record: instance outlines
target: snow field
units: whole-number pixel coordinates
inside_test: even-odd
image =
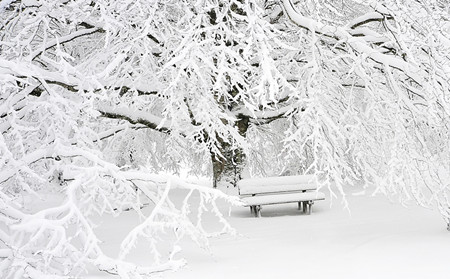
[[[450,249],[450,235],[445,229],[444,223],[437,212],[414,206],[405,207],[388,201],[384,196],[349,195],[350,213],[335,200],[330,208],[330,198],[315,203],[312,215],[305,215],[296,209],[297,204],[288,204],[264,206],[262,210],[262,218],[252,218],[248,208],[233,206],[227,219],[238,232],[236,236],[224,235],[210,240],[211,247],[209,251],[201,249],[191,241],[184,239],[178,244],[183,250],[174,258],[185,258],[188,264],[178,272],[161,274],[157,277],[172,279],[217,278],[298,278],[302,276],[311,276],[311,278],[382,278],[386,279],[417,278],[449,279],[450,269],[448,253]],[[105,240],[104,248],[112,256],[118,253],[120,242],[127,230],[138,219],[128,218],[126,214],[118,219],[102,220],[97,231]],[[143,242],[130,256],[135,263],[148,264],[152,261]],[[219,225],[213,216],[206,215],[204,220],[206,230],[218,229]],[[172,193],[174,200],[181,201],[185,192],[177,189]],[[91,278],[107,278],[111,275],[93,272]],[[230,210],[228,205],[219,202],[219,206],[225,214]],[[167,245],[170,236],[161,240],[161,246]],[[170,255],[170,248],[165,251],[163,257]]]

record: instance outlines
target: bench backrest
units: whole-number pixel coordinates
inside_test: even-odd
[[[264,178],[243,179],[238,182],[237,185],[239,189],[239,195],[246,195],[265,194],[283,192],[291,192],[309,190],[316,190],[317,186],[316,179],[314,175],[301,175],[297,176],[271,177]]]

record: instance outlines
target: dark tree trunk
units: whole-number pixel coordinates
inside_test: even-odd
[[[234,148],[224,141],[220,141],[221,146],[218,146],[222,156],[215,154],[211,154],[212,165],[213,169],[213,187],[216,188],[219,182],[223,181],[224,182],[231,185],[236,186],[237,182],[241,179],[241,175],[244,168],[246,156],[241,148]],[[239,119],[236,124],[238,129],[241,136],[245,137],[249,124],[249,118],[239,114]]]
[[[226,162],[226,159],[222,157],[218,157],[220,156],[213,153],[211,155],[213,171],[213,188],[217,188],[217,186],[223,175]]]
[[[211,154],[212,163],[213,169],[213,187],[216,188],[219,182],[222,182],[236,186],[237,182],[241,179],[241,174],[243,170],[245,164],[245,160],[246,156],[241,148],[232,149],[228,144],[224,144],[221,149],[222,156]]]

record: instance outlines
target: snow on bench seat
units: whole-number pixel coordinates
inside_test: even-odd
[[[261,205],[265,205],[285,203],[298,202],[304,201],[319,200],[325,200],[325,194],[321,192],[317,192],[304,192],[284,194],[267,195],[251,196],[240,198],[245,204],[245,206]]]
[[[301,191],[316,190],[317,188],[315,177],[314,175],[302,175],[298,176],[270,177],[265,178],[243,179],[238,182],[239,192],[240,196],[248,195],[268,193],[277,193],[282,192]]]
[[[238,182],[240,186],[258,186],[271,185],[290,184],[301,183],[306,184],[311,182],[315,183],[315,179],[316,180],[314,175],[298,175],[294,176],[287,176],[273,177],[253,178],[247,179],[243,179]]]
[[[311,183],[309,184],[291,184],[273,185],[251,186],[239,186],[239,193],[241,196],[257,194],[266,194],[286,192],[316,190],[317,188],[316,184]]]

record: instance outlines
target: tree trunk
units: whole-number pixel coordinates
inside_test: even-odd
[[[221,146],[218,146],[222,156],[212,153],[211,152],[211,156],[213,171],[213,187],[216,188],[219,182],[223,182],[229,185],[230,184],[235,187],[238,181],[242,178],[241,175],[245,165],[246,156],[242,148],[237,147],[234,148],[224,141],[220,141]],[[236,123],[238,129],[241,136],[245,137],[249,124],[249,118],[241,115],[239,115],[239,119]]]
[[[221,150],[222,156],[214,154],[211,154],[212,163],[213,169],[213,187],[216,188],[219,182],[221,182],[235,186],[241,178],[241,174],[245,164],[245,160],[246,156],[241,148],[237,148],[232,150],[230,146],[227,144],[222,146]]]

